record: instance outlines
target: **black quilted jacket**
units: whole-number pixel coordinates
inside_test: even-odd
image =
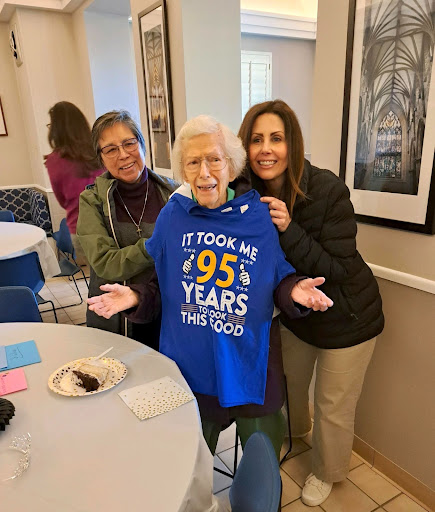
[[[357,228],[349,192],[344,182],[330,171],[317,168],[306,161],[301,186],[307,199],[298,198],[295,204],[291,222],[287,230],[280,234],[280,242],[288,260],[296,269],[299,274],[311,277],[325,276],[326,282],[321,288],[334,302],[334,306],[325,312],[313,312],[303,319],[291,320],[281,313],[281,322],[301,339],[320,348],[343,348],[359,344],[376,336],[382,332],[384,324],[381,299],[377,283],[371,271],[356,249],[356,238]],[[252,173],[252,186],[264,195],[264,187],[261,181]],[[238,195],[246,190],[246,183],[240,182],[236,187]]]

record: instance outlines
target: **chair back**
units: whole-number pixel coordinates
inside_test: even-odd
[[[0,260],[0,286],[27,286],[36,294],[44,287],[45,279],[40,264],[38,254],[35,252],[31,252],[20,256],[4,260]]]
[[[279,469],[279,464],[272,444],[267,435],[262,432],[256,432],[251,435],[246,443],[241,460],[233,481],[229,494],[232,510],[232,512],[278,512],[280,507],[281,491],[281,481]]]
[[[57,248],[67,256],[70,255],[75,259],[75,252],[70,233],[65,218],[63,218],[60,224],[59,231],[53,233],[53,238],[56,240]]]
[[[8,210],[0,210],[0,222],[15,222],[15,219],[12,211]]]
[[[4,287],[0,287],[0,323],[9,322],[42,322],[35,295],[31,289],[25,286],[8,286]]]

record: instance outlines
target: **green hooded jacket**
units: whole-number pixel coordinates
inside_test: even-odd
[[[80,194],[79,209],[79,215],[77,225],[77,235],[91,267],[91,276],[89,290],[89,297],[102,294],[98,286],[102,284],[119,282],[125,284],[141,282],[154,271],[154,261],[146,251],[144,238],[139,239],[135,244],[120,248],[118,242],[120,235],[115,213],[115,204],[113,196],[117,186],[118,181],[107,172],[96,178],[95,183],[89,186]],[[88,310],[87,319],[88,326],[98,327],[113,332],[126,334],[125,329],[119,315],[110,322],[103,318],[98,317]],[[165,204],[174,190],[178,187],[177,183],[170,179],[159,175],[148,169],[149,176],[160,193]]]

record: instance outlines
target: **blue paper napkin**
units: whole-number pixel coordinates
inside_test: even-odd
[[[1,345],[0,346],[0,370],[7,368],[7,361],[5,347]]]
[[[30,339],[30,341],[23,342],[7,346],[5,346],[5,349],[7,361],[7,365],[6,369],[8,370],[32,364],[41,362],[41,359],[38,350],[34,341]]]

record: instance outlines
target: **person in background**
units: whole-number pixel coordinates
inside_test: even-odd
[[[100,286],[115,283],[129,284],[138,291],[146,308],[140,323],[131,323],[118,313],[109,320],[102,318],[87,308],[87,326],[122,334],[158,349],[161,309],[158,287],[153,261],[145,249],[145,241],[152,235],[158,214],[177,185],[170,179],[159,176],[145,166],[145,142],[139,127],[126,110],[108,112],[97,119],[92,127],[92,140],[94,151],[106,172],[95,180],[95,184],[91,186],[81,194],[77,233],[91,267],[89,297],[101,294]]]
[[[79,196],[86,186],[93,183],[96,177],[104,171],[100,166],[92,146],[90,125],[80,109],[70,102],[63,101],[55,104],[49,111],[50,121],[48,125],[48,139],[50,146],[54,151],[45,157],[45,163],[54,194],[60,206],[66,210],[66,220],[75,250],[77,262],[82,265],[88,263],[76,234],[76,227],[79,209]]]
[[[314,395],[314,420],[311,471],[306,480],[302,493],[302,500],[306,505],[315,506],[323,503],[330,493],[334,482],[343,481],[348,474],[353,442],[355,410],[361,391],[365,374],[375,346],[376,338],[383,330],[384,322],[381,299],[377,283],[371,271],[356,249],[357,228],[349,192],[343,181],[330,171],[317,168],[304,159],[304,146],[300,126],[295,114],[285,102],[278,100],[255,105],[245,114],[239,133],[248,154],[248,163],[244,177],[234,184],[238,195],[253,187],[263,196],[262,201],[269,206],[271,218],[278,230],[280,244],[289,262],[302,274],[312,277],[320,275],[327,279],[321,290],[334,301],[334,307],[321,314],[314,311],[309,315],[296,321],[288,317],[284,311],[280,314],[284,370],[287,378],[292,435],[303,438],[312,428],[308,405],[308,390],[316,361],[316,379]]]
[[[235,420],[243,447],[252,432],[261,430],[271,438],[278,460],[285,433],[284,419],[281,410],[284,399],[282,360],[278,321],[272,319],[274,302],[292,318],[299,318],[308,314],[311,308],[324,312],[333,302],[315,287],[324,282],[324,278],[308,279],[296,277],[294,269],[285,259],[266,206],[260,202],[258,193],[252,190],[237,199],[227,185],[244,169],[246,154],[240,141],[230,129],[208,116],[199,116],[185,123],[177,136],[172,156],[175,176],[185,184],[177,189],[159,215],[153,235],[146,243],[146,250],[155,260],[163,306],[160,351],[175,361],[195,394],[200,410],[204,436],[211,452],[214,453],[220,432]],[[108,285],[102,288],[109,293],[88,299],[91,309],[107,319],[120,311],[137,306],[136,319],[147,313],[142,299],[130,286]]]

